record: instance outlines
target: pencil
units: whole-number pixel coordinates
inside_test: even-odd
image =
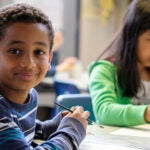
[[[65,106],[55,102],[56,105],[65,109],[66,110],[67,110],[72,113],[73,113],[73,111]],[[88,123],[90,123],[92,125],[97,125],[102,128],[105,128],[101,125],[100,125],[93,121],[89,119],[87,119]]]

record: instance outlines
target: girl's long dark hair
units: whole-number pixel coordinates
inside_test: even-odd
[[[112,41],[105,50],[103,54],[99,56],[99,59],[102,59],[104,55],[108,54],[108,56],[103,59],[105,59],[110,61],[115,59],[114,64],[116,65],[117,69],[118,82],[121,87],[124,91],[124,95],[130,97],[136,96],[138,90],[140,86],[140,79],[138,70],[137,65],[137,55],[136,57],[137,43],[138,37],[147,30],[149,30],[150,28],[150,0],[133,0],[131,4],[129,6],[123,19],[122,25],[119,31]]]

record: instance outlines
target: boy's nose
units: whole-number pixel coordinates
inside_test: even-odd
[[[20,67],[33,68],[36,66],[35,58],[34,60],[33,56],[27,55],[23,57],[22,57],[20,65],[22,66]]]

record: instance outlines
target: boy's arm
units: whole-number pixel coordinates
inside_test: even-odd
[[[46,145],[53,144],[56,145],[61,148],[59,149],[72,150],[77,150],[80,144],[84,138],[86,134],[85,128],[83,126],[79,121],[71,117],[64,117],[61,122],[56,132],[53,133],[48,139],[48,140],[42,143],[41,146],[42,146],[46,148],[47,148],[49,147]],[[45,147],[45,146],[47,146],[47,147]]]
[[[7,126],[9,123],[7,124],[0,128],[1,129],[0,140],[0,149],[9,150],[11,146],[11,150],[21,149],[22,150],[27,150],[31,149],[35,150],[43,150],[43,148],[47,150],[55,149],[59,150],[63,149],[68,150],[77,150],[80,143],[85,136],[85,130],[83,126],[80,122],[73,118],[69,117],[65,117],[61,122],[57,130],[53,135],[48,138],[48,140],[42,143],[38,146],[34,148],[32,147],[32,149],[31,147],[29,143],[27,143],[26,139],[23,133],[15,124],[16,123],[10,125],[13,126],[15,126],[8,129]]]
[[[67,146],[66,149],[70,147],[73,147],[73,149],[77,149],[79,145],[85,136],[85,130],[83,126],[80,122],[73,118],[68,117],[64,117],[64,119],[62,119],[62,112],[55,117],[52,120],[48,120],[43,122],[37,121],[38,125],[40,122],[40,127],[43,139],[50,141],[52,140],[56,145],[60,145],[62,144],[58,142],[61,141],[63,142],[63,146],[65,145]],[[47,141],[45,141],[42,145],[47,143]]]
[[[60,113],[53,118],[54,119],[48,120],[47,120],[43,122],[37,119],[36,122],[35,135],[35,139],[40,139],[47,140],[50,135],[57,130],[58,127],[62,118],[62,114],[60,111]]]

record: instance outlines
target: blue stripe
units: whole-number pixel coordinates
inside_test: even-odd
[[[61,149],[57,144],[57,147],[55,142],[55,144],[51,143],[45,143],[40,146],[43,146],[43,148],[47,148],[51,150],[61,150]]]
[[[36,102],[34,103],[31,105],[29,105],[31,106],[27,108],[29,109],[27,109],[23,112],[19,113],[15,111],[11,110],[10,113],[17,115],[17,117],[21,117],[25,115],[29,112],[34,108],[37,107],[37,103]]]
[[[23,139],[24,141],[25,138],[23,134],[22,135],[22,131],[21,133],[19,129],[15,129],[11,130],[11,129],[6,131],[0,132],[0,144],[4,144],[3,143],[8,141],[11,140],[22,140]]]

